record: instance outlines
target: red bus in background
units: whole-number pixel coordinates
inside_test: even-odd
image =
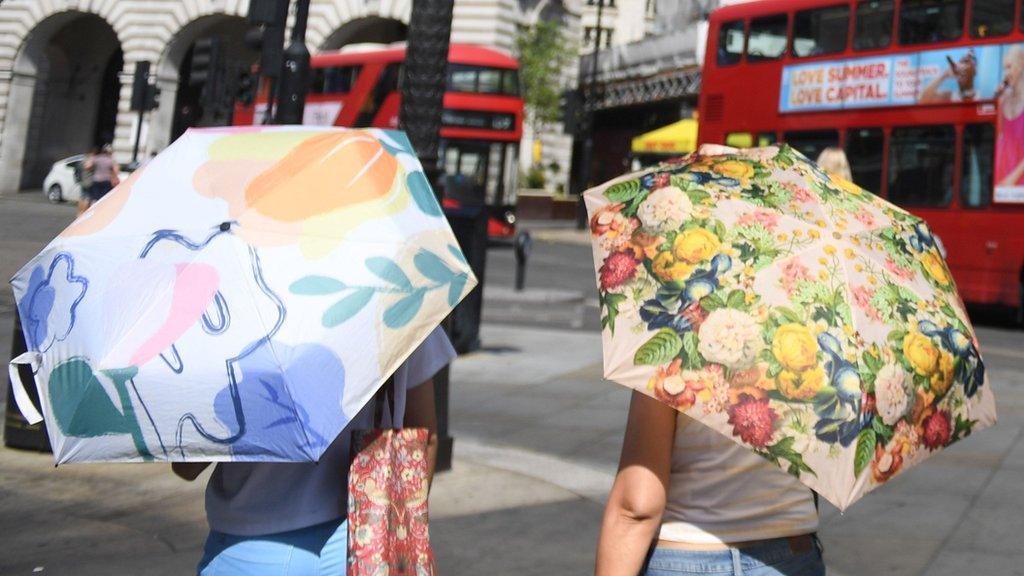
[[[522,136],[523,103],[519,90],[518,63],[514,58],[493,50],[473,45],[451,44],[438,156],[443,169],[444,205],[449,208],[486,205],[489,215],[488,231],[493,238],[514,236],[519,143]],[[304,111],[304,124],[397,129],[400,104],[399,80],[405,55],[405,44],[357,46],[337,52],[323,53],[312,56],[312,79]],[[265,82],[252,105],[236,104],[234,123],[240,125],[260,123],[266,113],[267,87]]]
[[[700,119],[699,141],[746,146],[785,141],[813,160],[826,145],[845,148],[856,183],[926,219],[946,247],[948,261],[963,298],[971,303],[1008,305],[1023,310],[1024,240],[1024,53],[1020,3],[1014,0],[768,0],[722,7],[711,14],[699,105]]]

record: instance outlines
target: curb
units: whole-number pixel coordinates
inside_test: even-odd
[[[526,289],[519,291],[503,286],[489,286],[485,285],[483,297],[486,302],[518,303],[529,304],[558,304],[583,303],[585,298],[583,292],[568,290],[546,289]]]
[[[565,490],[585,499],[601,505],[605,503],[614,479],[614,474],[552,456],[518,448],[504,447],[484,444],[460,435],[458,441],[457,456],[473,463],[518,474]]]
[[[524,228],[530,231],[531,236],[536,240],[546,242],[589,246],[591,242],[588,230],[582,230],[558,228],[536,229]]]

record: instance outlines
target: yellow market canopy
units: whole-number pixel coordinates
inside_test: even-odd
[[[631,152],[638,154],[682,154],[696,150],[698,121],[694,119],[684,119],[633,138],[631,145]]]

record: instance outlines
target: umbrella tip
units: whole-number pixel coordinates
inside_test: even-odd
[[[225,232],[229,231],[231,227],[232,223],[229,221],[224,221],[226,222],[222,222],[219,226],[220,231]]]

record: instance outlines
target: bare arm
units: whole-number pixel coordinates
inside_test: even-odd
[[[174,462],[172,465],[172,471],[181,478],[188,481],[193,481],[211,464],[207,462]]]
[[[634,576],[639,572],[647,552],[656,538],[666,503],[677,414],[675,410],[634,390],[632,398],[619,468],[605,509],[598,546],[595,575],[600,576]]]
[[[408,390],[404,418],[404,426],[409,427],[426,428],[429,432],[427,450],[428,473],[432,481],[436,462],[438,445],[435,401],[433,379],[426,381],[420,385]]]
[[[948,91],[939,91],[938,88],[946,79],[953,77],[952,71],[946,70],[933,80],[928,86],[923,89],[919,98],[919,103],[932,103],[947,102],[951,100],[951,93]]]

